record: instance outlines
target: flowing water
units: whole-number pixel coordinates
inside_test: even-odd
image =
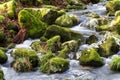
[[[118,54],[111,56],[108,58],[104,58],[105,65],[99,68],[82,67],[79,63],[79,61],[74,59],[72,53],[68,56],[70,56],[69,62],[70,60],[70,69],[63,73],[50,74],[46,74],[39,72],[38,68],[37,70],[33,72],[23,73],[18,73],[13,70],[13,68],[11,68],[10,63],[11,63],[13,59],[10,55],[10,51],[13,49],[11,49],[6,53],[8,56],[8,62],[6,64],[2,65],[1,64],[1,68],[4,72],[6,80],[120,80],[120,73],[117,73],[110,70],[109,66],[109,62],[110,62],[112,57],[114,56],[118,56],[120,53],[119,51]],[[105,15],[106,11],[106,10],[105,6],[106,2],[102,2],[97,4],[92,5],[88,5],[86,10],[82,10],[73,12],[68,12],[68,14],[74,14],[78,16],[81,22],[79,25],[75,26],[72,28],[71,29],[82,33],[84,35],[84,39],[85,38],[93,34],[98,36],[99,42],[95,44],[90,45],[84,44],[79,47],[79,51],[78,52],[92,46],[97,46],[97,44],[101,41],[104,36],[105,35],[99,35],[99,33],[94,30],[94,28],[96,25],[96,23],[95,23],[92,25],[92,29],[89,29],[86,27],[85,26],[92,22],[92,20],[90,23],[89,17],[89,13],[96,13],[106,18],[107,16]],[[22,44],[16,44],[16,47],[21,47],[30,48],[30,44],[36,40],[27,39],[29,40],[25,40]],[[77,53],[75,54],[79,56],[79,54]],[[41,54],[38,54],[38,56],[41,56]],[[93,22],[95,22],[96,21],[94,19]]]

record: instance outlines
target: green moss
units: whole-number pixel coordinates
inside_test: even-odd
[[[2,15],[0,15],[0,23],[4,23],[5,19],[6,18]]]
[[[48,40],[47,41],[46,45],[47,51],[55,52],[59,50],[61,45],[60,40],[60,36],[55,36],[53,37]]]
[[[119,10],[115,12],[115,17],[116,17],[120,16],[120,10]]]
[[[43,62],[41,66],[40,64],[40,71],[44,72],[45,73],[51,73],[62,72],[66,71],[69,67],[69,61],[65,59],[57,57],[53,57],[55,58],[52,58],[46,62]]]
[[[37,38],[42,36],[46,29],[47,25],[44,23],[38,18],[34,15],[29,12],[30,11],[25,10],[21,10],[18,15],[18,21],[21,28],[26,28],[27,34],[27,39],[28,37],[33,38]]]
[[[80,58],[79,59],[81,65],[86,66],[91,66],[98,67],[103,65],[103,61],[101,57],[99,55],[95,49],[91,48],[90,49],[82,51],[81,54]]]
[[[66,48],[70,49],[68,50],[74,52],[78,50],[79,46],[78,41],[74,40],[69,40],[71,41],[67,41],[62,44],[62,48],[68,47]]]
[[[20,0],[20,3],[23,5],[25,5],[32,6],[30,5],[39,6],[44,2],[41,0]]]
[[[89,44],[96,43],[94,42],[98,41],[98,37],[96,35],[92,35],[90,36],[86,39],[86,43]]]
[[[106,38],[104,42],[100,45],[99,46],[98,51],[101,56],[106,57],[110,56],[111,55],[116,54],[119,50],[119,48],[114,38],[110,37],[108,38]]]
[[[7,56],[4,51],[0,50],[0,64],[5,64],[3,63],[7,62],[8,57]]]
[[[108,11],[109,12],[115,13],[115,11],[120,10],[120,1],[118,0],[111,0],[113,1],[108,1],[107,5],[106,3],[106,8]]]
[[[18,60],[17,58],[13,64],[13,69],[14,67],[15,71],[20,72],[27,72],[32,71],[33,67],[32,69],[32,65],[28,58],[18,58]]]
[[[98,26],[96,27],[96,31],[107,31],[111,30],[111,27],[108,25],[101,25],[103,26]]]
[[[120,71],[120,56],[116,56],[118,57],[114,57],[110,63],[110,69],[116,71]]]
[[[59,51],[58,57],[65,58],[67,58],[69,53],[70,53],[70,51],[66,45],[60,52]]]
[[[14,0],[9,0],[11,1],[1,4],[0,5],[0,13],[3,11],[7,11],[7,16],[10,18],[14,18],[16,14],[16,10],[18,5],[16,1]]]
[[[75,15],[71,15],[65,14],[61,16],[56,19],[55,23],[60,26],[67,27],[71,27],[77,24],[78,24],[78,20],[76,16]]]
[[[15,48],[11,54],[15,59],[24,57],[29,59],[29,60],[32,64],[33,68],[34,67],[38,66],[38,57],[35,51],[25,48]]]
[[[54,36],[59,35],[61,38],[61,42],[63,42],[68,41],[74,39],[72,40],[77,40],[82,38],[82,35],[79,33],[74,31],[67,28],[64,28],[56,25],[52,25],[48,27],[43,36],[47,38],[48,39]]]
[[[50,9],[50,11],[42,17],[42,21],[50,25],[54,23],[57,18],[58,16],[59,18],[59,15],[57,11],[58,10],[54,10]]]
[[[0,72],[0,80],[5,80],[3,71],[1,69]]]
[[[0,30],[0,44],[1,44],[5,43],[6,39],[5,30],[6,29],[2,28]]]

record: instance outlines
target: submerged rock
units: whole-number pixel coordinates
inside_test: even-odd
[[[94,42],[98,41],[98,37],[96,35],[92,35],[90,36],[86,39],[86,43],[89,44],[96,43]]]
[[[2,4],[0,4],[0,13],[4,15],[6,14],[9,18],[14,18],[16,14],[16,10],[18,5],[16,1],[15,0],[11,0]],[[5,12],[7,13],[2,13]]]
[[[85,50],[81,52],[81,55],[79,59],[81,65],[85,66],[89,66],[98,67],[102,66],[104,63],[103,64],[103,59],[102,59],[94,48],[90,48],[90,49]]]
[[[36,11],[33,15],[30,11],[24,9],[20,11],[18,15],[18,20],[20,27],[21,28],[25,28],[27,33],[25,34],[27,34],[27,38],[37,38],[41,37],[44,33],[46,29],[47,25],[40,20],[39,17],[36,16],[35,13],[37,14]]]
[[[40,69],[41,72],[48,73],[52,73],[63,72],[67,70],[68,68],[69,70],[69,61],[65,59],[57,57],[55,57],[52,53],[48,53],[50,54],[46,54],[41,60]],[[48,65],[49,65],[49,66],[48,67]]]
[[[79,23],[79,22],[76,16],[75,15],[71,15],[65,14],[61,16],[56,19],[55,23],[60,26],[67,27],[71,27]]]
[[[54,25],[52,25],[48,27],[43,36],[46,38],[48,38],[48,39],[56,35],[59,35],[61,38],[61,42],[63,42],[71,40],[78,40],[82,38],[82,34],[74,31],[67,28],[65,28],[60,26]]]
[[[115,54],[119,51],[119,47],[116,42],[114,38],[112,37],[108,37],[107,39],[106,37],[102,44],[99,45],[98,52],[100,55],[101,56],[105,57],[109,57],[111,55]]]
[[[109,65],[110,65],[110,69],[114,71],[120,71],[120,56],[115,56],[117,57],[113,57],[112,60]]]
[[[2,50],[0,50],[0,64],[5,64],[3,63],[7,62],[8,57],[7,57],[6,53]]]
[[[11,53],[11,54],[15,59],[22,58],[28,58],[28,59],[32,65],[33,67],[37,67],[38,66],[38,62],[39,60],[37,55],[36,52],[27,48],[15,48]]]
[[[32,65],[28,58],[19,58],[15,60],[13,64],[13,69],[14,67],[15,71],[20,72],[29,72],[33,70]]]

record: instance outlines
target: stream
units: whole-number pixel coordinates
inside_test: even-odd
[[[4,73],[5,79],[8,80],[120,80],[120,73],[115,72],[110,70],[109,66],[109,62],[110,62],[112,57],[114,56],[118,56],[120,53],[119,51],[118,54],[116,54],[107,58],[104,58],[105,65],[101,67],[97,68],[86,67],[82,67],[79,62],[79,61],[74,59],[72,53],[68,56],[71,58],[67,59],[70,61],[70,69],[63,73],[50,74],[46,74],[39,72],[39,68],[35,70],[37,71],[32,72],[22,73],[18,73],[14,70],[13,69],[10,65],[13,59],[10,55],[10,51],[14,49],[11,49],[6,52],[6,53],[8,57],[8,62],[5,64],[0,66]],[[91,4],[87,6],[87,9],[78,11],[70,12],[67,13],[70,14],[74,14],[78,16],[81,22],[81,23],[71,28],[71,29],[75,31],[80,32],[84,35],[84,39],[85,38],[93,34],[98,36],[99,42],[104,36],[105,35],[100,35],[98,31],[97,33],[94,28],[94,26],[91,30],[84,26],[89,23],[89,13],[96,13],[103,17],[108,17],[104,14],[106,13],[106,9],[105,7],[106,1],[103,2],[99,2],[101,3],[91,5]],[[15,49],[16,47],[18,48],[23,47],[27,48],[31,48],[30,45],[33,41],[38,40],[40,39],[34,39],[36,40],[27,39],[29,40],[25,40],[22,44],[16,44]],[[84,44],[80,46],[78,52],[87,48],[91,46],[92,45]],[[38,56],[41,56],[40,52],[39,54],[38,52]],[[80,55],[78,54],[76,52],[76,55]],[[96,44],[92,44],[93,46]]]

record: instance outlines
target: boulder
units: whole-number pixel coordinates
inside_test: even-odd
[[[114,38],[112,37],[108,37],[107,39],[106,37],[102,44],[99,45],[98,52],[100,55],[100,56],[105,57],[109,57],[111,55],[115,54],[119,51],[119,47],[116,42]]]
[[[4,78],[4,74],[2,70],[0,70],[0,80],[7,80]]]
[[[103,64],[103,59],[102,59],[94,48],[90,48],[90,49],[85,50],[81,52],[81,55],[79,59],[81,65],[85,66],[89,66],[98,67],[102,66],[104,63]]]
[[[61,16],[56,19],[55,23],[60,26],[67,27],[71,27],[79,23],[79,21],[77,17],[78,16],[65,14]]]
[[[28,58],[19,58],[15,60],[13,64],[13,67],[15,71],[20,72],[29,72],[33,70],[32,65]]]
[[[98,37],[96,35],[92,35],[90,36],[86,39],[86,43],[89,44],[89,45],[98,41]]]
[[[61,38],[61,42],[63,42],[71,40],[78,40],[82,38],[82,34],[74,31],[67,28],[65,28],[60,26],[54,25],[52,25],[48,27],[45,32],[43,36],[48,39],[54,36],[59,35]]]
[[[3,50],[0,50],[0,64],[2,64],[6,63],[8,58],[6,54]]]
[[[42,63],[40,65],[40,71],[46,73],[52,73],[63,72],[69,69],[69,61],[65,59],[58,57],[54,57],[56,56],[52,55],[52,53],[48,54],[46,54],[41,60]],[[45,56],[47,55],[47,57]],[[48,67],[48,65],[49,65],[49,66]]]
[[[13,59],[24,58],[28,58],[33,67],[37,67],[38,65],[39,60],[37,55],[35,51],[33,50],[31,50],[27,48],[15,48],[11,53],[11,55],[15,58]]]
[[[113,14],[118,10],[120,10],[120,1],[118,0],[111,0],[107,2],[106,7],[107,11],[111,14]]]
[[[7,15],[8,17],[13,19],[15,17],[16,13],[16,11],[18,4],[15,0],[11,0],[2,4],[0,4],[0,13],[4,15]],[[4,13],[5,12],[7,13]]]
[[[112,60],[109,65],[111,70],[116,71],[120,71],[120,64],[119,66],[120,62],[120,56],[116,56],[112,58]]]
[[[40,18],[36,16],[35,13],[37,14],[35,11],[33,16],[33,13],[27,10],[24,9],[20,11],[18,15],[18,20],[20,27],[21,28],[25,28],[26,30],[26,37],[29,38],[37,38],[41,37],[44,33],[46,29],[47,25],[39,19]]]

